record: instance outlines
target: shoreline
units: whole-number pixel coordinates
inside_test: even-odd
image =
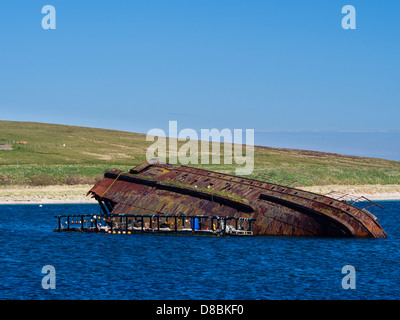
[[[10,186],[6,187],[4,186],[0,187],[0,204],[72,204],[97,203],[97,201],[86,195],[93,185],[53,185],[51,186]]]
[[[86,195],[93,185],[55,185],[51,186],[31,187],[33,186],[0,186],[0,204],[86,204],[97,203],[97,201]],[[329,185],[323,186],[301,187],[296,189],[308,191],[319,194],[326,195],[333,198],[350,199],[364,197],[373,201],[381,201],[400,200],[400,185],[360,185],[356,186],[340,185]]]
[[[381,201],[400,200],[400,185],[327,185],[325,186],[320,186],[304,187],[298,188],[306,191],[313,192],[318,194],[327,195],[328,197],[344,199],[354,199],[364,197],[369,200],[376,201]]]

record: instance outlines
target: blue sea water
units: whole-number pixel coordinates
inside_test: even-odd
[[[400,251],[400,201],[385,201],[379,203],[386,209],[372,208],[390,238],[383,239],[284,238],[278,237],[225,238],[152,235],[137,235],[60,233],[52,231],[57,227],[57,219],[53,217],[58,214],[99,213],[98,205],[86,204],[50,205],[0,205],[0,299],[34,300],[41,299],[107,300],[144,299],[148,300],[181,299],[271,299],[275,300],[310,299],[400,299],[400,277],[399,273]],[[354,266],[356,273],[356,289],[342,289],[342,268],[345,264]],[[42,289],[42,268],[46,265],[53,265],[56,271],[56,289]]]

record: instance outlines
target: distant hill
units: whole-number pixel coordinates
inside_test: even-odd
[[[22,164],[102,164],[106,163],[125,164],[129,164],[133,165],[134,159],[139,157],[140,161],[144,159],[145,151],[148,144],[145,140],[145,135],[120,131],[63,125],[31,122],[0,121],[0,144],[5,144],[12,145],[14,151],[0,154],[0,164],[16,164],[17,161]]]
[[[126,170],[144,161],[147,149],[153,142],[146,141],[146,135],[136,133],[112,130],[32,122],[0,121],[0,145],[5,146],[4,150],[0,149],[0,184],[64,184],[91,183],[102,175],[105,170],[115,168]],[[250,178],[278,182],[285,184],[310,186],[315,185],[338,184],[399,184],[400,178],[400,162],[381,159],[360,157],[313,151],[277,148],[263,147],[255,147],[255,169]],[[206,169],[227,173],[234,174],[234,166],[221,164],[217,165],[196,165]]]

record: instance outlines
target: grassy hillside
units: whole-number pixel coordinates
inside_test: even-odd
[[[144,161],[147,148],[153,142],[146,142],[146,135],[134,133],[111,130],[41,123],[0,121],[0,146],[5,150],[0,149],[0,185],[26,185],[75,184],[92,183],[101,176],[105,170],[115,168],[126,170]],[[345,185],[374,184],[400,184],[400,162],[371,158],[367,158],[301,150],[255,147],[255,168],[253,174],[247,177],[297,186],[330,185],[338,184]],[[197,166],[216,171],[233,174],[236,167],[229,165],[216,165],[210,164]],[[6,146],[11,146],[13,150],[7,150]]]

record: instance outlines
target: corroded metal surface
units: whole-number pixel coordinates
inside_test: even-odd
[[[176,167],[155,162],[142,164],[125,173],[118,170],[106,172],[104,178],[97,182],[88,193],[97,199],[106,212],[120,214],[195,215],[231,216],[256,219],[253,229],[255,235],[295,236],[345,237],[368,238],[386,238],[386,234],[373,215],[366,210],[360,209],[344,201],[337,200],[333,198],[285,186],[184,166]]]

